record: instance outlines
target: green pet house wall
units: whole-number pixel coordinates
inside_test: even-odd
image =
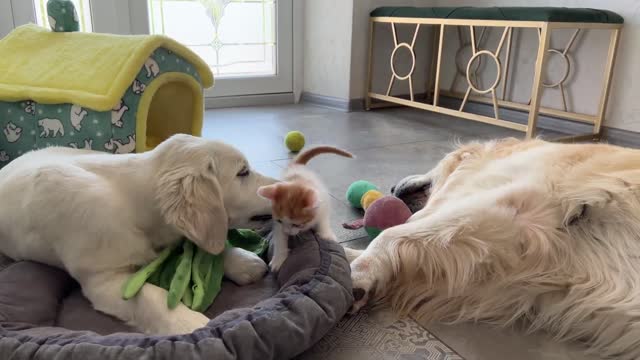
[[[53,21],[56,32],[33,25],[25,25],[17,28],[0,42],[0,69],[8,69],[0,73],[0,168],[12,160],[28,151],[50,146],[63,146],[117,153],[145,152],[173,134],[182,133],[200,136],[204,109],[203,90],[213,85],[213,76],[207,64],[187,48],[164,36],[132,36],[56,31],[73,28],[73,18],[65,20],[72,25],[64,27],[65,19]]]

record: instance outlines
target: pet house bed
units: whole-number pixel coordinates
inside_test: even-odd
[[[64,272],[41,264],[25,261],[0,263],[0,359],[175,359],[287,359],[301,353],[315,343],[342,318],[353,302],[349,266],[341,246],[337,242],[321,240],[310,232],[290,238],[291,253],[276,277],[270,274],[258,283],[241,287],[225,281],[222,290],[206,314],[212,319],[207,326],[185,335],[165,336],[149,336],[136,333],[121,321],[94,310],[81,293],[75,282]]]
[[[365,97],[367,109],[392,105],[403,105],[513,129],[525,133],[527,138],[535,138],[538,115],[542,114],[589,124],[593,127],[589,134],[571,136],[563,140],[598,140],[606,111],[619,38],[624,21],[621,16],[611,11],[585,8],[537,7],[380,7],[370,12],[370,42],[368,72]],[[590,29],[605,30],[610,34],[607,52],[603,54],[604,62],[602,70],[601,95],[593,102],[599,105],[592,115],[572,110],[567,101],[573,62],[575,58],[575,48],[581,44],[576,38]],[[533,81],[529,101],[518,102],[510,98],[508,93],[509,81],[523,71],[524,65],[512,66],[513,59],[512,48],[518,48],[515,43],[521,38],[514,35],[514,30],[521,30],[532,29],[538,33],[539,40],[535,56],[523,63],[533,65]],[[426,96],[419,99],[414,90],[414,72],[417,67],[429,67],[426,63],[418,64],[414,45],[423,40],[417,40],[421,29],[433,27],[433,44],[427,81]],[[375,29],[378,24],[391,27],[393,49],[385,63],[390,64],[391,75],[389,79],[380,83],[386,87],[373,86],[373,79],[384,72],[374,70],[374,54],[381,54],[373,48],[381,45],[375,41]],[[457,51],[454,60],[443,55],[445,44],[453,41],[445,35],[446,30],[458,30]],[[503,119],[500,109],[508,109],[528,112],[528,117],[524,124]],[[541,105],[541,95],[546,88],[555,93],[561,102],[561,107],[546,107]],[[569,39],[559,48],[550,47],[553,30],[571,31]],[[550,80],[543,77],[551,56],[563,67],[555,78]],[[398,52],[410,52],[409,70],[399,71],[395,64]],[[483,71],[482,60],[496,68],[495,74],[488,74],[489,84],[480,84],[479,77]],[[444,84],[443,68],[455,62],[455,73],[452,83]],[[465,111],[469,102],[490,105],[482,113]],[[398,25],[410,26],[412,38],[402,40],[397,30]],[[408,82],[409,94],[392,93],[396,82]],[[496,32],[500,42],[487,44],[485,33]],[[444,106],[443,95],[450,100],[459,99],[461,103],[453,101],[454,105]],[[471,51],[471,59],[463,59],[465,48]],[[455,87],[459,79],[463,87]]]
[[[0,41],[0,93],[0,167],[27,151],[52,145],[73,147],[118,153],[142,152],[152,148],[176,132],[201,136],[203,113],[203,89],[213,86],[213,75],[205,62],[187,48],[164,36],[129,36],[76,32],[54,32],[31,24],[19,27]]]

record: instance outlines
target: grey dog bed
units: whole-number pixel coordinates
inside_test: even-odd
[[[344,315],[353,301],[349,265],[339,244],[320,239],[310,232],[290,239],[291,254],[277,275],[270,274],[257,283],[242,288],[225,281],[222,291],[206,314],[212,319],[206,327],[185,335],[167,336],[149,336],[137,333],[119,320],[94,310],[82,294],[76,283],[63,271],[40,264],[26,261],[12,262],[5,259],[0,268],[0,359],[217,359],[287,359],[303,352],[328,332]]]

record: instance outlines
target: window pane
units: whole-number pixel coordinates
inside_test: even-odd
[[[218,77],[246,77],[260,75],[274,75],[276,71],[275,32],[275,0],[148,0],[149,8],[151,33],[167,35],[189,47],[206,61]]]
[[[90,0],[72,0],[79,18],[79,27],[80,31],[92,32],[92,23],[90,7]],[[47,0],[33,0],[35,9],[36,17],[36,23],[41,26],[48,28],[50,28],[48,17],[46,12],[47,6]]]

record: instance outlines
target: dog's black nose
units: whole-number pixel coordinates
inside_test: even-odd
[[[270,214],[265,214],[261,215],[252,216],[249,221],[258,221],[256,222],[264,221],[268,221],[272,219],[272,215]]]
[[[396,186],[394,186],[396,185],[392,186],[390,191],[392,195],[393,194],[394,194]]]

